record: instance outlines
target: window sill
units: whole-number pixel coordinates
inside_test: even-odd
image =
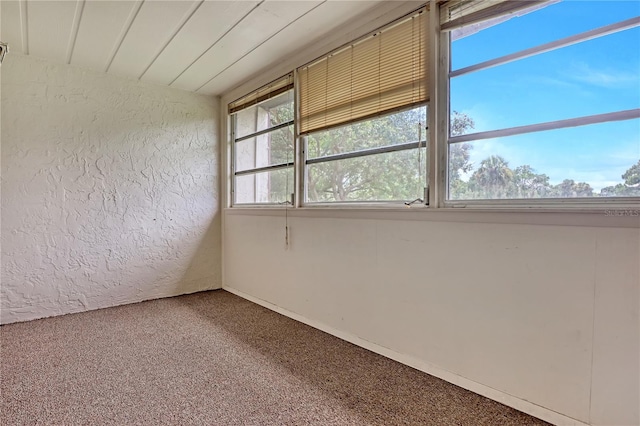
[[[487,206],[430,208],[422,205],[409,207],[396,205],[375,206],[367,205],[318,205],[299,208],[287,208],[287,215],[291,218],[330,218],[376,220],[400,220],[475,223],[515,224],[630,228],[640,229],[640,206],[630,207],[615,207],[608,205],[583,207],[541,207],[537,206],[525,207]],[[284,216],[285,206],[271,206],[267,208],[261,208],[257,207],[233,207],[224,209],[226,215],[273,216]]]

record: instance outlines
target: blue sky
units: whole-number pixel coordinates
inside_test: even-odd
[[[500,66],[457,77],[451,80],[451,108],[469,115],[476,122],[475,131],[483,131],[623,110],[640,108],[640,28],[634,28]],[[527,163],[539,172],[548,174],[552,183],[558,183],[564,179],[588,182],[596,189],[622,182],[620,175],[640,159],[640,120],[636,119],[474,142],[471,161],[476,165],[490,155],[500,155],[507,159],[513,168]],[[640,1],[587,1],[567,0],[452,42],[452,69],[456,69],[640,15]]]

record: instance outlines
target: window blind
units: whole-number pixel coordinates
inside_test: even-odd
[[[272,98],[293,88],[294,87],[293,78],[293,72],[287,75],[278,79],[235,101],[231,102],[228,106],[228,111],[230,115],[244,109],[260,103]]]
[[[428,98],[427,62],[428,58],[427,28],[428,20],[426,8],[383,28],[368,36],[298,69],[298,79],[300,106],[300,130],[302,134],[325,129],[353,121],[378,115],[398,109],[424,103]]]
[[[557,1],[539,0],[449,0],[442,4],[440,10],[440,22],[441,30],[448,31],[467,25],[477,23],[489,19],[511,14],[520,10],[548,4]]]

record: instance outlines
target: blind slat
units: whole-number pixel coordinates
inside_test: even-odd
[[[293,88],[293,74],[292,73],[280,78],[229,104],[228,109],[229,115],[272,98]]]
[[[301,133],[308,133],[404,107],[423,103],[428,99],[427,72],[428,67],[427,14],[424,8],[411,16],[383,28],[372,35],[328,55],[298,70],[300,95],[300,125]]]
[[[521,10],[525,9],[538,7],[554,3],[559,0],[449,0],[441,5],[440,10],[440,20],[441,30],[446,31],[450,31],[468,25],[500,17],[505,15],[514,14]]]

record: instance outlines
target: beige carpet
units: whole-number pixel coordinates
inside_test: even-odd
[[[0,327],[1,345],[1,406],[0,421],[1,425],[38,424],[72,425],[76,424],[271,425],[529,425],[545,423],[495,402],[350,344],[222,291],[207,292]]]

